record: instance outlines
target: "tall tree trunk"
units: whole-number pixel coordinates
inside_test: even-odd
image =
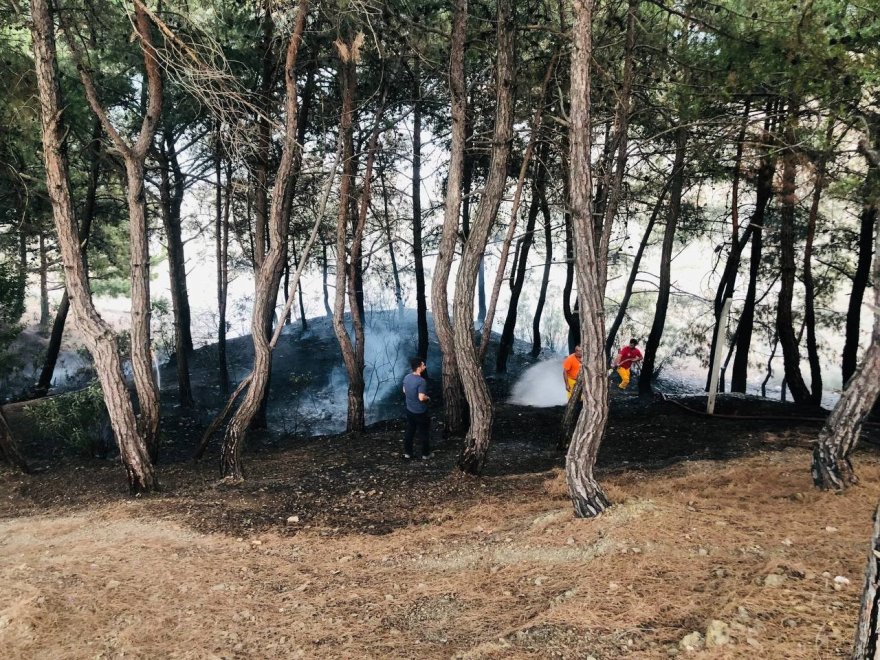
[[[227,177],[225,198],[223,194],[222,173],[222,154],[220,150],[220,137],[218,132],[215,159],[215,202],[216,206],[215,225],[218,315],[218,375],[221,394],[226,395],[230,387],[226,347],[226,314],[228,287],[228,263],[229,227],[233,185],[231,164],[227,164],[226,172]]]
[[[731,250],[724,270],[716,291],[714,310],[715,325],[711,334],[709,361],[710,368],[705,388],[708,392],[711,385],[711,367],[715,362],[715,352],[722,349],[715,342],[721,335],[718,330],[720,324],[726,322],[721,316],[724,300],[733,297],[742,252],[748,240],[747,236],[740,240],[739,233],[739,192],[741,176],[741,166],[744,144],[750,109],[750,101],[746,101],[743,117],[737,142],[736,156],[734,162],[731,192]],[[747,231],[751,234],[751,226]]]
[[[124,382],[115,334],[98,314],[92,301],[76,224],[69,179],[69,167],[63,141],[66,134],[62,111],[63,106],[58,79],[54,26],[46,0],[31,0],[31,25],[36,74],[40,101],[44,160],[47,176],[47,185],[74,320],[94,361],[112,426],[128,476],[131,492],[147,492],[153,490],[157,484],[144,439],[139,435],[132,405]]]
[[[749,224],[752,231],[749,273],[746,295],[738,326],[736,345],[736,353],[733,364],[730,391],[744,393],[746,392],[749,353],[754,324],[757,290],[757,285],[762,257],[764,220],[768,204],[773,195],[773,182],[776,166],[775,158],[765,154],[761,159],[756,180],[756,195],[755,208]]]
[[[158,127],[163,101],[163,80],[151,33],[151,21],[144,5],[134,0],[134,26],[143,56],[146,85],[142,90],[143,115],[139,132],[131,143],[127,142],[112,123],[105,108],[101,105],[95,85],[76,39],[66,34],[66,42],[74,57],[89,105],[123,159],[126,177],[126,197],[129,214],[131,285],[131,346],[132,368],[140,412],[138,420],[151,460],[155,462],[158,458],[159,446],[159,393],[154,375],[150,333],[151,306],[150,295],[150,264],[148,226],[145,189],[145,161]]]
[[[518,223],[519,209],[526,176],[536,144],[540,136],[547,89],[555,70],[558,57],[554,54],[547,68],[542,84],[538,103],[533,116],[529,140],[524,153],[511,207],[509,225],[501,248],[499,261],[482,330],[478,356],[481,363],[484,361],[490,338],[497,304],[506,270],[507,261]],[[534,215],[529,216],[532,222],[532,232],[538,208],[533,202]],[[511,283],[513,283],[516,258],[511,271]],[[506,362],[506,356],[503,361],[496,362],[499,366]]]
[[[474,324],[473,305],[476,282],[490,231],[499,209],[505,186],[513,123],[514,53],[515,27],[511,0],[499,0],[497,4],[496,114],[489,169],[483,193],[462,256],[457,275],[453,309],[454,342],[462,381],[470,413],[470,425],[458,463],[459,468],[466,473],[479,474],[482,470],[488,453],[494,412],[490,394],[484,378],[474,338]]]
[[[857,265],[852,281],[852,288],[847,310],[845,332],[845,342],[842,355],[842,382],[846,384],[856,370],[859,344],[861,311],[864,293],[868,285],[873,251],[875,224],[877,223],[878,209],[876,205],[868,203],[863,206],[860,218]],[[880,168],[870,168],[863,184],[863,190],[880,189]]]
[[[811,377],[810,391],[812,403],[817,406],[821,406],[822,392],[823,388],[816,333],[815,306],[815,284],[812,273],[812,256],[820,203],[825,181],[828,153],[833,135],[835,121],[832,116],[828,122],[825,137],[825,151],[820,155],[816,164],[816,171],[813,196],[809,213],[807,232],[804,254],[804,272],[803,277],[805,301],[804,321],[806,330],[806,345]]]
[[[611,360],[611,354],[616,340],[617,334],[624,320],[632,294],[634,285],[638,275],[643,256],[666,195],[676,174],[675,169],[667,179],[657,199],[632,264],[622,300],[619,305],[617,313],[606,338],[605,347],[606,362]]]
[[[459,215],[462,202],[462,184],[466,142],[466,95],[464,65],[464,56],[468,7],[467,0],[455,0],[450,48],[449,70],[452,124],[449,168],[447,180],[447,191],[443,225],[431,288],[433,320],[442,358],[442,379],[444,414],[444,435],[459,435],[464,433],[467,423],[467,410],[457,361],[452,324],[449,315],[448,292],[449,277],[455,253],[459,224]]]
[[[570,202],[575,250],[575,260],[580,306],[581,343],[583,356],[580,380],[583,380],[583,406],[566,456],[566,480],[576,517],[594,517],[609,506],[609,502],[595,478],[593,471],[608,418],[608,380],[606,376],[604,353],[604,294],[599,285],[603,277],[599,272],[608,265],[597,261],[597,239],[592,215],[590,153],[590,74],[592,47],[591,29],[593,0],[573,0],[574,22],[571,31],[572,36],[569,147]]]
[[[254,349],[254,364],[248,389],[227,428],[221,452],[221,475],[237,482],[244,478],[241,460],[241,449],[245,435],[267,392],[270,375],[272,348],[264,330],[270,324],[277,299],[286,253],[290,216],[285,207],[288,196],[287,187],[294,184],[297,152],[301,147],[296,140],[298,119],[296,75],[296,62],[305,26],[308,0],[300,0],[292,33],[288,41],[284,67],[285,99],[284,128],[281,157],[276,175],[269,217],[269,249],[256,276],[254,310],[251,326]]]
[[[86,276],[88,275],[87,246],[96,210],[97,191],[100,172],[100,152],[101,122],[96,116],[93,120],[91,139],[86,148],[89,160],[88,180],[85,201],[80,217],[78,236]],[[53,324],[42,369],[33,393],[34,398],[46,396],[50,388],[61,346],[70,304],[68,292],[65,287]]]
[[[352,341],[345,324],[345,301],[347,286],[353,289],[355,285],[346,283],[351,274],[346,253],[348,242],[347,238],[354,173],[353,120],[356,77],[356,53],[354,39],[344,43],[341,39],[335,42],[341,59],[340,78],[342,102],[340,131],[343,141],[343,167],[339,192],[337,229],[336,234],[336,280],[333,325],[349,378],[346,432],[359,434],[365,426],[363,393],[365,387],[362,368],[357,359],[357,347]],[[359,316],[356,301],[349,301],[353,325]]]
[[[160,163],[160,203],[167,244],[170,284],[175,333],[175,359],[178,382],[178,393],[179,403],[182,408],[192,408],[194,404],[189,371],[189,356],[192,351],[192,341],[190,331],[190,314],[186,281],[185,258],[181,230],[181,210],[184,193],[184,184],[183,175],[177,160],[175,142],[170,130],[165,130],[163,142],[158,150]]]
[[[421,70],[419,57],[416,55],[413,76],[413,128],[412,193],[413,235],[413,254],[416,290],[417,331],[418,339],[417,354],[427,361],[429,339],[428,334],[426,292],[422,243],[421,174],[421,136],[422,114],[421,91]]]
[[[681,210],[681,204],[686,172],[684,164],[688,137],[686,126],[677,128],[675,140],[676,146],[673,167],[673,177],[670,189],[670,201],[662,246],[659,283],[655,314],[645,349],[644,359],[639,380],[639,394],[648,395],[653,393],[652,385],[658,348],[664,330],[670,294],[671,274],[671,261],[675,234]]]
[[[531,355],[534,359],[540,354],[542,341],[540,331],[540,323],[546,298],[552,261],[552,229],[550,213],[545,192],[542,192],[540,199],[544,227],[545,249],[545,260],[541,283],[533,321],[533,342]]]
[[[880,571],[880,504],[873,514],[873,532],[871,537],[867,564],[864,576],[864,581],[854,647],[852,655],[853,660],[871,660],[878,655],[878,639],[880,639],[880,616],[880,590],[878,586]]]
[[[796,135],[798,103],[792,99],[789,104],[785,135],[786,146],[782,154],[783,165],[779,238],[780,246],[780,280],[781,284],[777,306],[776,324],[783,355],[785,378],[795,403],[804,404],[810,403],[811,396],[801,374],[799,349],[793,326],[792,305],[796,270],[795,265],[795,255],[794,232],[796,197]]]

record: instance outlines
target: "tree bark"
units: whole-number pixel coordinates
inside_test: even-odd
[[[873,532],[871,538],[865,574],[852,660],[872,660],[877,657],[879,632],[878,627],[880,620],[880,576],[880,504],[873,515]]]
[[[47,183],[74,322],[82,333],[85,345],[93,357],[112,426],[128,476],[130,490],[135,493],[152,491],[157,484],[144,439],[139,435],[132,405],[124,380],[115,336],[109,326],[98,314],[92,302],[76,225],[69,179],[69,167],[63,142],[66,131],[63,120],[53,23],[46,0],[31,0],[31,25],[36,73],[40,102],[44,160],[47,176]]]
[[[39,269],[40,291],[40,315],[38,323],[41,332],[45,332],[48,328],[49,322],[48,273],[48,261],[47,254],[48,248],[46,244],[45,232],[39,232]]]
[[[590,65],[592,53],[592,38],[591,29],[593,0],[573,0],[574,21],[571,31],[572,36],[569,147],[569,188],[580,311],[581,343],[583,355],[580,379],[583,383],[583,406],[566,456],[566,481],[576,517],[594,517],[611,504],[594,477],[594,467],[608,418],[608,380],[606,376],[604,353],[604,294],[598,285],[604,280],[601,271],[607,265],[597,261],[597,239],[592,215],[590,153],[591,146],[590,131]]]
[[[792,304],[796,270],[795,259],[794,231],[796,198],[796,162],[797,154],[795,149],[798,105],[793,99],[789,104],[785,135],[786,145],[782,153],[783,169],[781,187],[781,207],[779,236],[780,248],[780,289],[777,306],[776,325],[783,356],[785,379],[795,402],[799,404],[811,403],[810,393],[803,379],[800,368],[800,355],[793,323]]]
[[[383,167],[379,171],[379,177],[382,188],[384,227],[388,246],[392,277],[394,284],[394,292],[395,300],[399,314],[403,315],[404,307],[403,292],[401,283],[400,274],[394,248],[394,238],[392,232],[392,226],[389,208],[388,192],[386,180]]]
[[[347,236],[354,172],[353,123],[356,65],[356,38],[347,42],[337,40],[336,45],[341,60],[340,81],[342,102],[340,131],[343,141],[343,167],[339,192],[337,228],[336,235],[336,279],[333,321],[334,330],[349,378],[346,432],[357,434],[365,427],[363,391],[365,386],[362,367],[357,358],[357,346],[352,341],[345,324],[345,299],[347,287],[354,288],[354,283],[346,283],[351,274],[347,261]],[[349,304],[353,326],[359,317],[356,301],[351,300]]]
[[[676,229],[681,210],[681,204],[686,172],[684,162],[687,144],[687,128],[683,126],[677,129],[675,140],[676,146],[673,167],[673,176],[670,188],[670,202],[662,246],[660,271],[656,309],[652,325],[646,345],[643,363],[639,380],[639,394],[651,396],[657,353],[664,329],[670,295],[672,254]]]
[[[88,273],[87,250],[90,233],[96,210],[97,191],[100,172],[100,150],[101,124],[96,116],[93,121],[91,139],[86,148],[89,158],[88,182],[86,196],[79,223],[78,236],[86,277]],[[45,358],[41,372],[33,392],[34,398],[45,397],[50,390],[62,342],[64,330],[70,306],[69,296],[66,287],[54,319]]]
[[[277,299],[285,259],[290,217],[286,212],[287,187],[293,183],[296,153],[301,147],[296,141],[298,116],[297,107],[296,63],[304,29],[308,4],[307,0],[299,0],[294,27],[288,42],[284,67],[285,97],[285,117],[281,156],[275,181],[269,218],[269,248],[257,274],[255,285],[255,300],[251,328],[254,347],[254,363],[249,387],[227,428],[221,452],[221,476],[237,482],[244,478],[241,460],[241,449],[245,435],[265,396],[269,383],[272,349],[265,330],[271,320]]]
[[[515,26],[511,0],[499,0],[497,4],[497,54],[495,79],[496,83],[496,114],[489,169],[485,185],[462,256],[457,275],[453,309],[454,342],[462,381],[470,413],[470,424],[458,465],[462,471],[471,474],[479,474],[482,470],[488,453],[494,412],[490,394],[483,375],[477,348],[474,344],[474,294],[480,267],[490,231],[498,212],[505,186],[513,122],[514,54]]]
[[[444,417],[444,436],[464,434],[467,423],[467,412],[454,341],[453,327],[449,316],[448,291],[449,277],[455,253],[459,224],[459,215],[462,202],[462,184],[466,135],[466,95],[464,65],[464,58],[468,5],[467,0],[455,0],[450,48],[449,73],[452,121],[450,155],[444,218],[431,289],[433,320],[442,358],[442,378]]]

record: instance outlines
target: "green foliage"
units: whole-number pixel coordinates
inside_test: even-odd
[[[103,455],[107,450],[104,432],[107,417],[107,413],[100,385],[95,381],[83,389],[42,400],[25,408],[26,413],[42,434],[61,442],[69,449],[77,453],[88,456]]]

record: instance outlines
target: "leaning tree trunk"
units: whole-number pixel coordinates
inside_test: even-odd
[[[569,172],[570,182],[569,189],[581,323],[581,343],[583,355],[580,379],[584,382],[583,408],[577,422],[566,458],[566,478],[576,517],[594,517],[611,504],[596,480],[593,472],[608,418],[608,380],[606,376],[604,353],[604,294],[599,285],[603,278],[599,272],[608,265],[597,262],[597,243],[592,215],[590,158],[590,65],[592,50],[591,24],[593,0],[574,0],[574,23],[572,27],[572,45],[570,83]]]
[[[445,435],[460,435],[464,433],[467,423],[467,413],[454,342],[453,328],[449,317],[448,286],[451,267],[454,258],[459,226],[459,217],[462,200],[462,186],[464,155],[466,140],[466,95],[464,65],[464,56],[467,16],[467,0],[455,0],[449,60],[450,76],[451,116],[452,122],[449,169],[447,179],[447,192],[442,230],[431,288],[433,320],[442,358],[442,379]]]
[[[730,391],[735,392],[746,393],[748,361],[753,330],[757,295],[757,284],[759,276],[763,249],[763,228],[767,206],[773,194],[773,181],[776,165],[775,159],[765,154],[761,159],[756,179],[756,195],[755,208],[751,217],[749,226],[753,228],[751,242],[749,273],[746,295],[737,330],[736,351],[732,370]]]
[[[484,361],[490,338],[499,296],[506,270],[506,266],[518,222],[519,211],[525,180],[535,146],[540,136],[547,89],[556,67],[557,55],[553,54],[543,80],[538,103],[534,114],[528,143],[524,153],[510,211],[510,221],[500,251],[499,260],[482,329],[478,355],[481,363]],[[534,215],[529,215],[533,229],[537,211],[533,198]],[[496,363],[501,366],[500,371],[506,369],[506,355],[504,360]],[[515,313],[516,303],[511,302],[508,309],[513,308]],[[516,269],[516,257],[512,269]],[[511,282],[515,279],[512,271]]]
[[[462,471],[471,474],[480,474],[487,458],[494,414],[491,396],[483,375],[477,348],[474,344],[474,295],[483,255],[492,225],[497,215],[505,187],[513,121],[514,55],[515,26],[511,0],[498,0],[497,7],[496,116],[489,169],[483,193],[463,253],[457,276],[453,309],[455,350],[458,358],[461,377],[470,413],[470,424],[458,465]]]
[[[47,176],[47,185],[69,294],[73,320],[94,360],[110,420],[128,476],[131,492],[147,492],[153,490],[157,484],[146,446],[138,431],[133,408],[124,380],[115,334],[96,311],[91,296],[76,225],[69,179],[69,168],[64,141],[67,130],[63,123],[62,103],[58,78],[54,26],[46,0],[32,0],[31,5],[33,47],[40,102],[44,160]]]
[[[88,273],[87,248],[92,224],[96,211],[97,190],[100,172],[100,148],[101,126],[99,119],[94,118],[91,139],[86,150],[89,155],[89,170],[86,196],[80,219],[78,235],[85,269]],[[69,295],[66,287],[53,322],[46,354],[42,369],[33,393],[36,398],[46,396],[51,386],[55,368],[60,351],[65,326],[70,306]]]
[[[227,428],[221,452],[221,475],[237,482],[244,478],[241,460],[241,449],[245,435],[267,392],[270,374],[272,351],[265,329],[270,322],[276,303],[285,259],[290,217],[286,211],[287,187],[293,183],[297,149],[302,148],[296,141],[298,116],[297,109],[296,63],[304,29],[308,4],[307,0],[300,0],[293,31],[288,42],[284,70],[285,94],[285,117],[281,156],[275,181],[269,218],[270,247],[262,261],[255,283],[255,302],[251,326],[254,349],[254,364],[248,389]]]
[[[846,384],[856,370],[860,331],[860,323],[864,293],[868,285],[873,251],[874,233],[879,210],[875,204],[866,203],[860,215],[860,223],[857,265],[852,280],[852,288],[846,317],[845,340],[842,357],[842,382]],[[880,189],[880,169],[870,168],[862,187],[866,192],[872,189]]]
[[[680,214],[685,175],[684,161],[687,143],[687,128],[683,126],[676,131],[676,147],[673,168],[673,177],[670,189],[670,203],[662,246],[658,294],[653,322],[646,345],[639,383],[639,394],[648,396],[653,392],[652,385],[658,348],[664,330],[670,294],[672,253],[677,225]]]
[[[146,80],[144,110],[140,129],[134,141],[130,143],[119,133],[99,99],[98,93],[75,36],[66,33],[66,41],[74,57],[89,105],[123,159],[126,177],[126,197],[129,215],[131,286],[131,361],[140,414],[138,420],[152,462],[158,460],[159,444],[159,393],[154,375],[150,333],[151,308],[150,301],[150,262],[145,183],[145,162],[159,122],[163,100],[163,85],[160,66],[151,34],[151,22],[143,3],[134,2],[134,23],[136,36],[141,42]]]
[[[777,306],[776,324],[780,344],[782,348],[785,379],[795,402],[801,404],[811,403],[811,396],[800,371],[800,355],[794,329],[792,310],[793,294],[796,270],[795,258],[794,232],[796,197],[796,162],[797,154],[795,150],[797,114],[798,110],[796,101],[790,101],[788,110],[789,115],[785,132],[787,145],[782,155],[783,165],[779,238],[780,246],[780,288]]]
[[[545,249],[545,260],[541,284],[532,325],[533,335],[533,341],[531,355],[534,359],[540,354],[542,341],[540,331],[540,323],[546,299],[549,282],[550,271],[552,264],[552,227],[549,207],[546,200],[546,194],[542,192],[540,201],[544,227]]]
[[[850,461],[850,456],[858,440],[863,422],[873,407],[880,392],[880,231],[875,236],[872,278],[874,285],[874,320],[870,345],[861,363],[847,383],[838,402],[824,425],[813,453],[813,460],[811,469],[815,486],[825,489],[840,490],[858,482]],[[869,197],[868,204],[880,205],[876,191],[868,191]]]

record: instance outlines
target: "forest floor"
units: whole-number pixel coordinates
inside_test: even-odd
[[[160,469],[163,491],[147,498],[128,498],[120,464],[25,448],[37,470],[26,476],[0,465],[0,658],[23,658],[619,658],[817,658],[848,657],[851,647],[874,508],[880,495],[880,458],[873,429],[855,460],[863,484],[839,496],[814,490],[809,476],[810,447],[819,425],[793,418],[809,414],[792,406],[757,399],[721,398],[718,419],[690,413],[680,406],[701,407],[702,398],[646,402],[614,391],[609,431],[601,449],[598,476],[615,506],[595,520],[574,520],[566,493],[562,453],[554,446],[561,410],[499,405],[487,471],[481,478],[462,476],[454,467],[459,444],[448,441],[427,461],[404,462],[400,457],[402,425],[396,421],[377,423],[361,438],[256,436],[245,456],[248,478],[242,486],[226,487],[217,479],[216,452],[194,466],[186,460],[191,447],[168,446]],[[709,629],[721,645],[688,651],[685,636]],[[192,433],[166,428],[168,438],[192,437]]]

